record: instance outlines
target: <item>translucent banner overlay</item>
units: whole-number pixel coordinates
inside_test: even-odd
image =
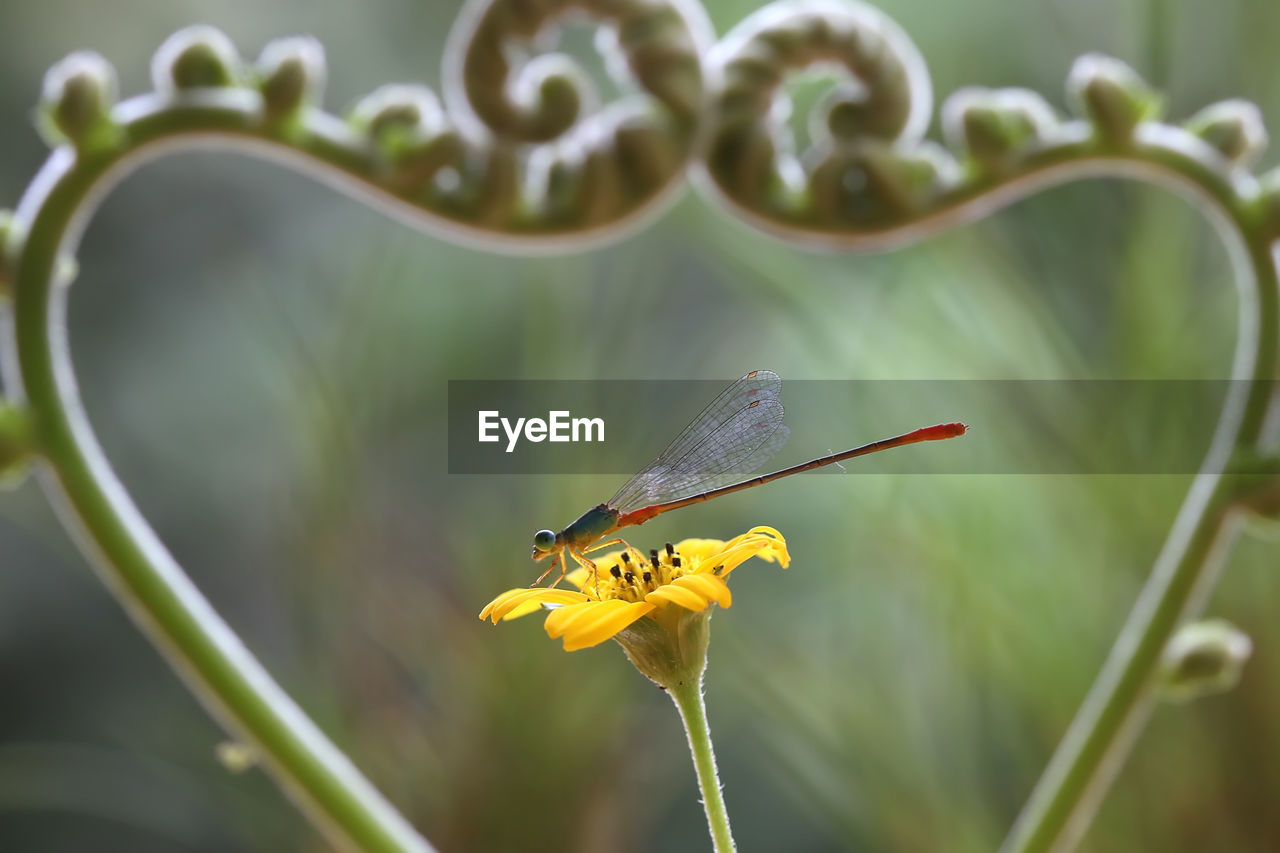
[[[970,433],[958,438],[897,448],[819,470],[847,474],[1191,474],[1197,471],[1208,448],[1219,410],[1233,383],[1225,380],[786,380],[780,394],[790,438],[756,473],[763,473],[937,423],[959,421],[969,425]],[[448,470],[450,474],[608,474],[626,478],[642,468],[731,382],[680,380],[573,381],[457,380],[449,382]]]

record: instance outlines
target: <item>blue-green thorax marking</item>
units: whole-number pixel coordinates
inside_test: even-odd
[[[576,549],[580,551],[586,548],[616,528],[619,515],[617,510],[604,503],[590,509],[560,532],[558,537],[560,545]]]

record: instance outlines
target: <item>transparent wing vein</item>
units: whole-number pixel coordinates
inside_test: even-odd
[[[624,513],[643,507],[680,499],[727,484],[759,467],[785,443],[790,431],[782,424],[784,409],[778,398],[782,382],[775,372],[761,370],[748,374],[730,386],[716,398],[675,437],[663,452],[622,487],[609,504]]]

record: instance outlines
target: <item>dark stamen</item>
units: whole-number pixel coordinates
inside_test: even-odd
[[[646,570],[643,574],[643,580],[646,585],[652,583],[652,573]]]
[[[611,575],[615,578],[621,578],[621,573],[620,569],[617,565],[613,565],[610,570]]]
[[[629,564],[630,560],[629,552],[624,551],[621,556],[622,562],[625,564]]]
[[[674,556],[674,549],[672,543],[667,542],[665,546],[666,552],[668,557],[670,558]]]
[[[681,559],[678,555],[672,558],[672,564],[674,568],[681,568]]]
[[[660,564],[657,549],[650,549],[650,560],[654,569],[658,569]]]
[[[634,582],[634,576],[633,572],[629,571],[624,574],[626,583],[630,584]]]

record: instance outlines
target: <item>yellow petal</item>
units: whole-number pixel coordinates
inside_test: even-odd
[[[669,603],[678,605],[692,611],[696,612],[704,610],[711,599],[703,595],[697,590],[671,583],[659,587],[646,595],[646,601],[665,604]]]
[[[718,569],[717,574],[722,577],[726,577],[739,566],[754,557],[764,557],[759,546],[753,543],[744,543],[732,548],[727,549],[713,561],[708,561],[707,566],[711,569]]]
[[[650,613],[655,609],[653,605],[646,602],[629,603],[591,625],[575,625],[575,629],[564,636],[564,647],[566,651],[573,651],[593,646],[611,638],[627,627]]]
[[[723,540],[711,539],[686,539],[674,546],[676,551],[679,552],[686,565],[690,565],[704,559],[709,555],[723,550],[726,544]]]
[[[566,652],[596,645],[610,638],[640,618],[653,611],[654,605],[644,602],[627,602],[619,600],[592,601],[566,606],[551,613],[546,620],[545,627],[548,635],[554,638],[563,636]]]
[[[521,609],[520,616],[532,612],[544,603],[570,604],[584,601],[588,598],[582,593],[569,590],[544,588],[516,588],[503,593],[493,600],[480,614],[480,619],[489,618],[496,624],[500,619],[516,617],[510,615],[514,610]],[[529,609],[522,608],[527,604],[535,605]]]
[[[527,588],[514,588],[506,591],[498,595],[483,608],[479,615],[480,620],[489,619],[494,609],[502,605],[506,599],[521,592],[526,591]],[[493,617],[495,625],[498,617]]]
[[[501,616],[501,621],[509,621],[541,610],[543,606],[541,602],[536,600],[522,602],[521,603]]]
[[[789,566],[790,557],[785,539],[779,531],[769,526],[757,526],[749,531],[747,535],[762,538],[769,540],[768,544],[760,553],[760,558],[770,562],[777,560],[784,569]]]
[[[753,556],[771,562],[778,561],[784,569],[789,565],[790,558],[784,541],[765,534],[776,533],[772,528],[759,527],[730,541],[720,553],[706,555],[703,564],[699,566],[698,572],[713,572],[723,577],[728,575],[737,567]]]
[[[583,614],[605,606],[608,602],[587,601],[581,603],[568,605],[558,609],[549,614],[544,624],[545,629],[550,637],[554,639],[563,635],[577,618],[581,618]]]
[[[714,601],[725,609],[732,606],[732,595],[728,586],[721,578],[711,574],[699,573],[676,578],[669,586],[682,587],[693,591],[707,601]]]

